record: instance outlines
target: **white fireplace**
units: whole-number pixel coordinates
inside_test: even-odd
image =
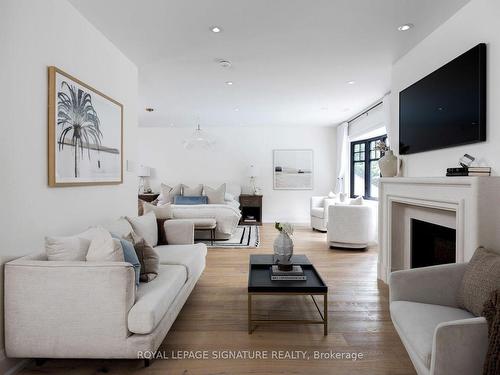
[[[380,249],[378,261],[378,278],[387,283],[391,271],[411,268],[412,250],[412,224],[415,220],[455,230],[455,252],[454,261],[459,262],[468,261],[478,246],[500,248],[500,177],[463,177],[399,178],[381,178],[379,189],[379,239]]]

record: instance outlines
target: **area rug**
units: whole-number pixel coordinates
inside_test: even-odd
[[[227,240],[215,240],[213,246],[209,240],[201,240],[198,242],[202,242],[206,244],[208,248],[255,248],[259,247],[260,238],[259,227],[254,225],[245,225],[241,226],[238,226],[235,232],[231,238]]]

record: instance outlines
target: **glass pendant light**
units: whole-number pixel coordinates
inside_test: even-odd
[[[215,142],[206,131],[202,130],[200,125],[198,124],[197,128],[194,131],[190,137],[183,142],[185,148],[189,150],[194,149],[210,149],[214,146]]]

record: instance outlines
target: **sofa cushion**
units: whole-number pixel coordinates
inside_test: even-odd
[[[154,330],[170,307],[185,283],[187,279],[187,273],[185,267],[177,265],[161,265],[158,277],[150,283],[141,283],[137,290],[135,303],[128,313],[128,331],[138,334],[149,334]]]
[[[109,232],[105,229],[101,227],[93,228],[93,237],[90,244],[86,257],[86,261],[116,261],[123,262],[124,258],[123,251],[119,240],[114,240]]]
[[[205,258],[207,251],[206,245],[202,243],[196,243],[198,244],[180,245],[172,245],[158,246],[154,249],[158,252],[160,259],[160,264],[180,265],[184,266],[187,270],[189,278],[200,275],[205,265]]]
[[[174,197],[178,195],[181,195],[182,186],[183,185],[179,184],[173,187],[171,187],[167,185],[162,183],[160,189],[161,189],[161,193],[159,197],[158,196],[159,204],[161,205],[167,203],[173,203],[174,201]]]
[[[155,213],[150,212],[142,216],[132,217],[126,217],[130,223],[132,227],[134,232],[138,235],[144,238],[149,245],[153,247],[157,245],[158,241],[158,233],[156,217]]]
[[[392,319],[403,341],[412,347],[407,349],[411,349],[425,365],[426,367],[430,369],[433,339],[435,330],[438,324],[449,321],[472,318],[475,316],[465,310],[446,306],[404,301],[395,301],[390,304],[390,310]]]
[[[111,233],[115,235],[120,238],[123,238],[133,231],[133,229],[131,225],[128,220],[124,217],[122,217],[109,223],[103,226],[106,229]]]
[[[324,208],[322,207],[314,207],[316,208],[311,208],[311,216],[319,218],[324,218],[325,212]]]
[[[489,299],[492,292],[500,288],[500,255],[484,248],[480,247],[475,252],[467,266],[462,281],[461,287],[458,293],[458,305],[479,317],[482,313],[484,308],[484,303]]]

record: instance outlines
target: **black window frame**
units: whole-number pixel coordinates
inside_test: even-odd
[[[364,199],[373,200],[378,200],[378,198],[371,196],[371,183],[370,166],[370,162],[374,161],[378,161],[385,154],[382,152],[380,152],[380,157],[376,158],[370,158],[370,143],[374,141],[382,141],[386,142],[387,138],[387,134],[385,134],[380,136],[354,141],[351,142],[350,155],[350,197],[355,199],[354,190],[354,164],[357,163],[364,162],[365,182],[365,189],[363,197]],[[361,152],[355,152],[355,145],[361,145],[364,144],[364,160],[354,160],[356,154]]]

